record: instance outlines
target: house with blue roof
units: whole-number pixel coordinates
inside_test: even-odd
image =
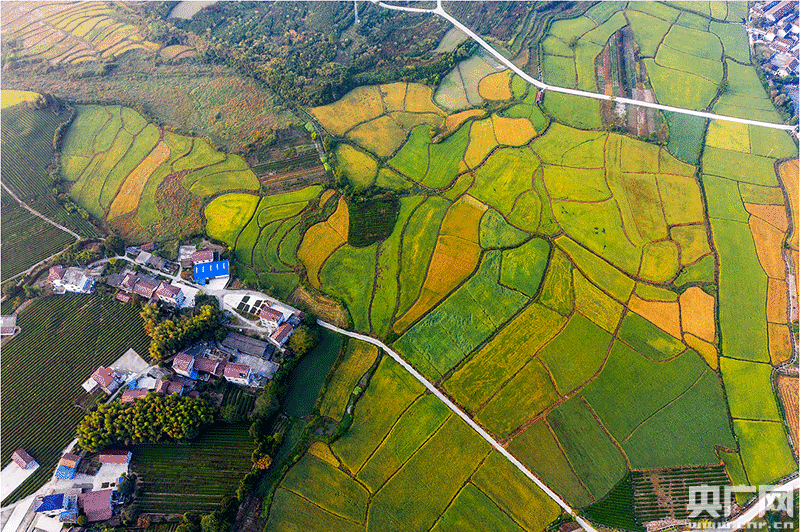
[[[34,512],[42,514],[48,517],[59,518],[59,521],[71,523],[76,521],[78,516],[78,497],[75,493],[70,495],[61,493],[43,496],[35,501],[34,508]]]
[[[65,453],[62,457],[56,470],[55,476],[60,479],[71,479],[75,476],[80,459],[80,457],[72,453]]]
[[[229,260],[222,260],[220,261],[216,261],[194,264],[193,271],[194,280],[199,284],[206,284],[209,279],[212,279],[230,276],[229,265]]]

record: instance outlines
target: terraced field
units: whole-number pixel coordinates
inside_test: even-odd
[[[11,53],[16,60],[43,60],[55,65],[64,63],[74,64],[118,57],[133,49],[153,53],[159,46],[143,39],[136,27],[127,21],[120,11],[101,3],[88,4],[76,2],[43,3],[33,2],[15,2],[3,5],[1,12],[3,21],[0,30],[4,36],[12,37],[18,41],[18,45]]]
[[[241,158],[215,150],[203,140],[170,133],[119,106],[80,106],[63,144],[62,170],[79,205],[131,239],[170,238],[201,229],[231,247],[239,278],[287,297],[301,282],[345,305],[353,329],[383,338],[567,502],[601,525],[641,531],[643,516],[660,517],[660,507],[635,496],[645,470],[653,482],[678,470],[682,488],[709,478],[756,484],[777,482],[797,469],[772,381],[773,369],[792,359],[786,259],[797,258],[797,148],[788,135],[768,129],[666,113],[657,120],[669,132],[648,142],[606,126],[613,110],[589,99],[549,93],[543,102],[517,78],[478,53],[456,64],[436,88],[404,82],[358,87],[333,104],[309,110],[337,144],[330,158],[357,193],[380,194],[366,202],[317,186],[266,196],[256,192],[260,184]],[[544,530],[559,514],[558,508],[391,359],[384,357],[354,409],[352,427],[329,446],[317,441],[281,479],[269,509],[268,529],[470,530]],[[603,2],[576,18],[553,20],[532,52],[546,82],[616,95],[626,68],[608,61],[629,61],[634,56],[607,53],[610,47],[638,49],[633,87],[665,104],[770,121],[780,120],[756,75],[735,3]],[[359,379],[376,360],[376,350],[353,343],[333,375],[319,413],[338,421]],[[169,480],[196,494],[192,508],[211,509],[223,483],[242,475],[235,455],[224,478],[206,469]],[[185,501],[168,501],[164,482],[142,504],[183,511]],[[784,403],[790,385],[779,383]],[[606,66],[620,74],[607,79]]]
[[[779,188],[797,168],[787,163],[775,170],[777,160],[797,156],[789,136],[766,129],[727,123],[688,122],[672,115],[665,117],[676,138],[661,146],[599,130],[600,114],[548,93],[546,105],[536,105],[530,93],[514,90],[514,77],[486,69],[475,84],[475,92],[488,101],[520,100],[502,113],[460,113],[447,116],[447,135],[437,138],[427,126],[418,126],[388,155],[373,153],[368,165],[369,182],[386,168],[437,193],[413,193],[401,199],[401,212],[391,236],[374,248],[352,249],[321,224],[313,227],[317,250],[328,249],[335,266],[323,266],[318,286],[346,302],[356,329],[383,336],[388,318],[395,348],[424,375],[441,387],[527,466],[577,508],[599,503],[633,470],[721,465],[715,449],[728,449],[755,478],[777,480],[796,466],[780,430],[780,414],[767,376],[771,367],[789,358],[783,244],[791,226]],[[767,106],[768,98],[750,79],[753,69],[725,58],[748,63],[738,27],[661,4],[641,3],[592,8],[583,18],[554,22],[543,44],[545,81],[596,91],[594,59],[613,33],[629,25],[642,51],[657,100],[700,110],[710,104]],[[459,84],[446,78],[433,99],[454,111],[473,105],[466,81]],[[338,442],[332,447],[346,469],[359,471],[367,457]],[[379,113],[378,99],[363,99],[361,112]],[[756,411],[743,398],[764,394]],[[755,441],[758,429],[774,435],[767,443]],[[725,71],[730,88],[718,97]],[[688,93],[669,88],[677,78]],[[308,266],[327,260],[316,255]]]
[[[106,220],[109,226],[129,241],[162,240],[200,232],[203,226],[202,207],[208,197],[232,190],[256,190],[259,181],[241,157],[222,153],[213,148],[203,139],[183,136],[162,130],[131,109],[119,106],[77,105],[77,113],[63,139],[61,163],[63,177],[70,184],[70,194],[76,202],[98,220]]]

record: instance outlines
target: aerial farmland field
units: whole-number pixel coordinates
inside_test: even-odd
[[[154,241],[169,249],[210,239],[232,264],[231,288],[208,291],[211,298],[235,289],[258,289],[340,326],[310,332],[320,343],[304,359],[293,358],[298,335],[273,360],[300,365],[263,391],[223,396],[254,424],[216,425],[193,443],[138,445],[133,469],[142,476],[136,508],[158,514],[204,513],[206,529],[223,495],[238,490],[240,506],[231,530],[567,531],[685,532],[689,489],[704,484],[785,484],[797,475],[798,245],[796,91],[796,6],[781,1],[757,5],[733,2],[457,2],[384,5],[370,2],[215,3],[184,19],[165,4],[3,4],[4,72],[14,92],[3,93],[3,181],[20,199],[85,237],[119,235],[127,245]],[[118,312],[126,333],[111,338],[96,322],[111,312],[109,299],[37,299],[17,316],[24,332],[3,344],[7,386],[15,387],[14,353],[76,349],[63,328],[74,322],[77,338],[98,338],[77,357],[111,356],[99,342],[142,344],[134,305]],[[3,190],[3,279],[62,249],[71,239],[22,208]],[[77,420],[67,415],[48,432],[24,430],[25,394],[21,387],[2,407],[11,446],[28,445],[50,467]],[[271,332],[260,321],[226,316],[245,333],[265,337]],[[46,477],[44,468],[11,498],[32,494]],[[3,291],[32,297],[40,291],[26,280]],[[740,489],[737,515],[756,499]],[[47,346],[27,332],[42,329]],[[13,450],[3,440],[3,463]],[[54,321],[41,322],[44,306]]]
[[[123,305],[111,298],[94,295],[67,294],[37,300],[18,315],[18,324],[23,331],[3,347],[4,397],[2,408],[4,423],[3,466],[7,465],[14,450],[22,446],[33,455],[42,467],[3,502],[16,501],[36,491],[43,481],[49,478],[64,446],[72,440],[77,423],[85,413],[72,404],[87,395],[80,386],[100,365],[107,365],[131,348],[145,355],[149,343],[138,310],[130,305]],[[36,393],[28,386],[34,374],[49,384]],[[32,416],[43,417],[52,415],[52,423],[41,423],[32,428],[29,422]]]

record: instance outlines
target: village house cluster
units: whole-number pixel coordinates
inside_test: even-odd
[[[83,461],[79,455],[69,452],[64,453],[58,462],[53,486],[49,493],[37,496],[33,502],[32,513],[66,524],[77,523],[79,515],[84,514],[88,523],[111,520],[117,513],[124,503],[124,497],[116,489],[127,473],[132,454],[129,450],[115,449],[104,451],[90,461]],[[24,449],[17,449],[12,455],[12,460],[21,470],[33,470],[39,465]]]
[[[798,52],[800,48],[800,16],[798,12],[796,0],[774,0],[764,4],[756,4],[750,11],[751,17],[761,19],[764,29],[752,29],[751,34],[754,38],[754,43],[765,44],[772,54],[769,64],[764,68],[773,75],[783,77],[800,73],[800,62],[798,58]]]
[[[134,258],[134,262],[137,264],[159,270],[165,273],[172,275],[176,274],[179,270],[179,264],[168,260],[153,254],[153,252],[156,248],[154,241],[137,246],[131,246],[126,248],[126,254]]]
[[[253,339],[231,331],[218,348],[205,343],[197,343],[177,354],[172,361],[172,367],[175,373],[189,379],[207,381],[213,378],[223,378],[227,381],[237,385],[257,387],[265,385],[279,369],[280,365],[274,358],[276,347],[260,340]]]
[[[124,274],[109,274],[106,284],[120,290],[115,298],[122,302],[128,302],[133,294],[138,295],[149,303],[160,302],[173,307],[181,306],[185,300],[185,296],[180,288],[166,281],[160,281],[148,275],[132,272],[128,272]]]

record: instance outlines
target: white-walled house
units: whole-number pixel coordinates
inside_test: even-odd
[[[226,380],[235,384],[250,386],[252,380],[252,370],[250,366],[244,364],[234,363],[228,363],[225,367],[223,374]]]

